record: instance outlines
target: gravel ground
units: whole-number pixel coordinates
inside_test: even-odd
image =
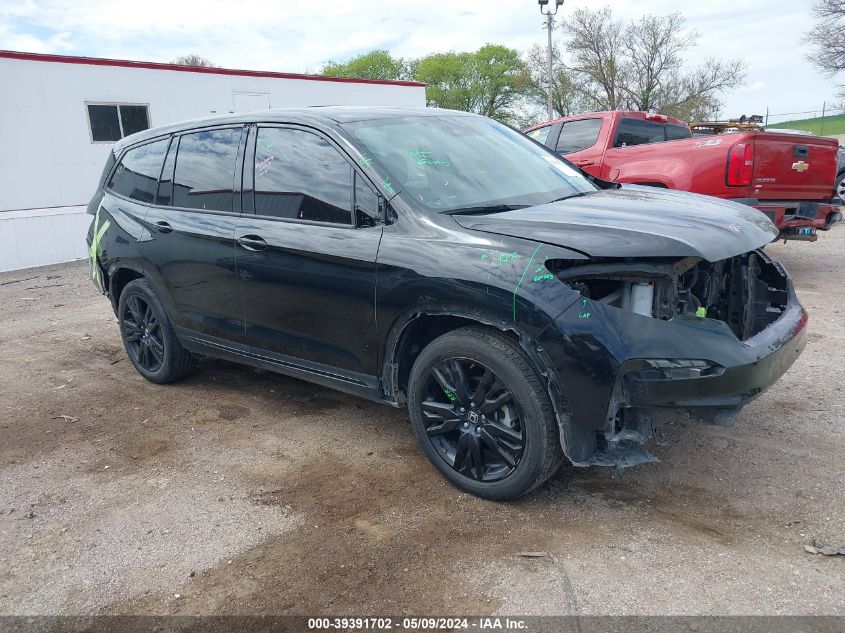
[[[656,450],[663,462],[624,471],[565,467],[535,495],[508,505],[483,501],[457,491],[437,475],[416,449],[405,413],[291,379],[222,362],[204,362],[197,373],[178,385],[156,386],[141,380],[125,358],[110,305],[93,290],[83,262],[0,275],[0,614],[459,614],[845,614],[845,557],[812,555],[803,546],[814,540],[837,545],[845,543],[845,454],[843,410],[845,227],[839,225],[815,243],[773,244],[766,249],[789,268],[811,317],[807,351],[776,386],[744,410],[733,430],[680,423],[668,430],[669,444]],[[520,556],[525,551],[547,553],[540,557]]]

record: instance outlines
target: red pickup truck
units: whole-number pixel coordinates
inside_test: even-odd
[[[841,218],[839,199],[834,196],[838,142],[832,139],[812,136],[800,136],[760,130],[695,137],[683,121],[658,114],[628,111],[609,111],[566,117],[527,128],[526,134],[562,155],[589,174],[606,181],[651,185],[715,196],[750,205],[766,214],[780,230],[780,238],[815,241],[817,229],[825,229]]]

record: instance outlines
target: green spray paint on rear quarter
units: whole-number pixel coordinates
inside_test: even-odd
[[[99,221],[100,209],[102,209],[102,203],[98,208],[95,216],[92,240],[88,253],[90,266],[92,271],[92,279],[96,282],[101,292],[104,291],[104,286],[101,271],[98,264],[98,259],[101,249],[100,247],[102,239],[110,226],[110,220],[104,220],[101,227]]]

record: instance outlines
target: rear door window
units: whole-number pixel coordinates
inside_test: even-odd
[[[108,184],[108,188],[116,193],[141,202],[153,202],[156,194],[157,184],[168,145],[168,138],[128,150],[124,155]]]
[[[172,206],[193,209],[225,211],[232,211],[235,173],[235,169],[241,133],[241,128],[228,128],[185,134],[181,136],[176,160],[172,198]]]
[[[334,146],[317,134],[301,130],[284,128],[259,128],[256,140],[255,165],[255,214],[284,218],[352,225],[352,167]]]
[[[603,119],[599,118],[594,118],[590,119],[581,119],[564,123],[557,142],[556,151],[560,153],[571,153],[591,147],[595,144],[602,126]]]
[[[691,137],[691,131],[684,126],[663,123],[633,118],[622,118],[617,129],[614,147],[622,147],[682,139]]]

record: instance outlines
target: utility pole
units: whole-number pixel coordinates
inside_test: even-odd
[[[765,125],[763,126],[767,127],[768,126],[769,114],[769,108],[767,105],[766,110],[765,121]]]
[[[546,9],[550,0],[538,0],[541,12],[546,18],[546,24],[548,39],[547,76],[548,81],[547,92],[547,113],[549,121],[554,118],[553,101],[553,60],[552,37],[552,32],[554,28],[554,18],[559,7],[563,5],[564,0],[555,0],[554,9]]]
[[[824,126],[825,118],[826,102],[823,102],[822,114],[821,119],[821,123],[820,136],[824,136]]]

